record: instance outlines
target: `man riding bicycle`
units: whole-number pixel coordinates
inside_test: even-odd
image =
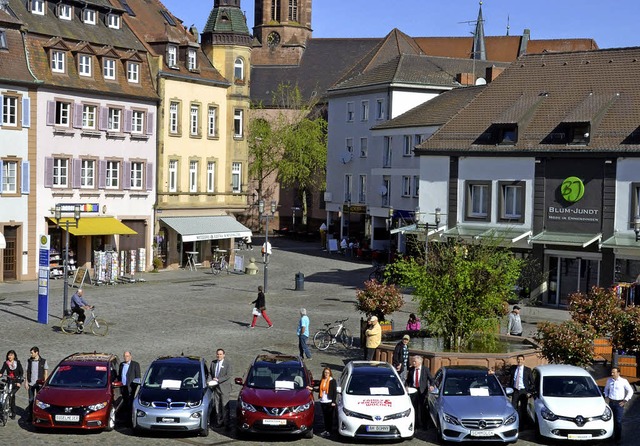
[[[83,289],[78,289],[76,293],[72,296],[71,301],[71,307],[72,313],[78,314],[78,330],[82,331],[84,329],[83,325],[86,318],[85,310],[90,310],[93,308],[83,297]]]

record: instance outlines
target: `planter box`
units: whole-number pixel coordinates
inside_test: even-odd
[[[611,343],[609,338],[597,338],[594,340],[593,351],[594,361],[602,361],[606,363],[612,361],[613,355],[613,347]]]
[[[613,358],[613,366],[618,367],[622,376],[627,377],[635,378],[639,376],[638,371],[638,358],[636,354],[630,355],[625,355],[614,353]]]
[[[381,330],[384,334],[384,332],[388,332],[393,331],[393,321],[391,320],[386,320],[384,321],[380,321],[379,323],[381,327]]]

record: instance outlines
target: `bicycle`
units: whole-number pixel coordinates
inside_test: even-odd
[[[211,263],[211,271],[213,275],[218,275],[221,271],[226,270],[228,274],[228,263],[225,258],[224,256],[219,256],[221,257],[214,258]]]
[[[91,307],[89,319],[83,324],[84,328],[80,328],[78,321],[78,314],[74,313],[64,316],[61,321],[60,326],[63,333],[68,334],[73,334],[82,333],[88,326],[94,335],[101,336],[105,336],[108,332],[108,323],[103,319],[95,317],[94,307]]]
[[[13,390],[14,381],[10,379],[4,378],[0,382],[1,389],[0,396],[0,421],[4,427],[5,426],[10,416],[11,410],[10,403],[12,388]]]
[[[325,328],[318,331],[314,336],[313,341],[316,348],[320,350],[327,350],[332,344],[336,344],[339,340],[345,348],[351,348],[353,345],[353,336],[348,328],[346,328],[344,324],[349,318],[333,322],[338,325],[332,325],[332,323],[324,323]],[[332,330],[337,329],[334,334]]]
[[[374,267],[374,271],[371,272],[369,276],[369,280],[375,279],[378,282],[382,283],[384,280],[385,266],[381,264],[376,264]]]

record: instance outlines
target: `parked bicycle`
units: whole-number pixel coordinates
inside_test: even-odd
[[[84,328],[81,328],[78,322],[78,314],[74,313],[65,316],[61,319],[60,327],[63,333],[68,334],[74,334],[81,333],[89,329],[94,335],[101,336],[105,336],[108,332],[108,323],[103,319],[95,317],[94,307],[91,307],[90,314],[83,324]]]
[[[213,275],[218,275],[221,271],[225,270],[228,274],[228,263],[224,256],[220,256],[213,259],[211,263],[211,271]]]
[[[376,264],[373,271],[371,272],[369,276],[369,280],[375,279],[377,281],[381,283],[384,281],[385,265],[381,264]]]
[[[332,325],[332,323],[324,323],[325,328],[318,331],[314,336],[313,341],[316,348],[320,350],[327,350],[331,345],[336,344],[339,340],[345,348],[351,348],[353,344],[353,336],[348,328],[345,327],[345,322],[350,318],[347,318],[342,320],[333,322],[337,325]]]
[[[11,403],[10,405],[11,394],[14,384],[14,380],[6,378],[3,378],[0,382],[0,421],[3,427],[7,422],[10,417],[11,411]]]

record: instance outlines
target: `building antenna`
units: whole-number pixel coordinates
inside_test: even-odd
[[[508,15],[507,19],[506,36],[509,36],[510,26],[510,16]]]

